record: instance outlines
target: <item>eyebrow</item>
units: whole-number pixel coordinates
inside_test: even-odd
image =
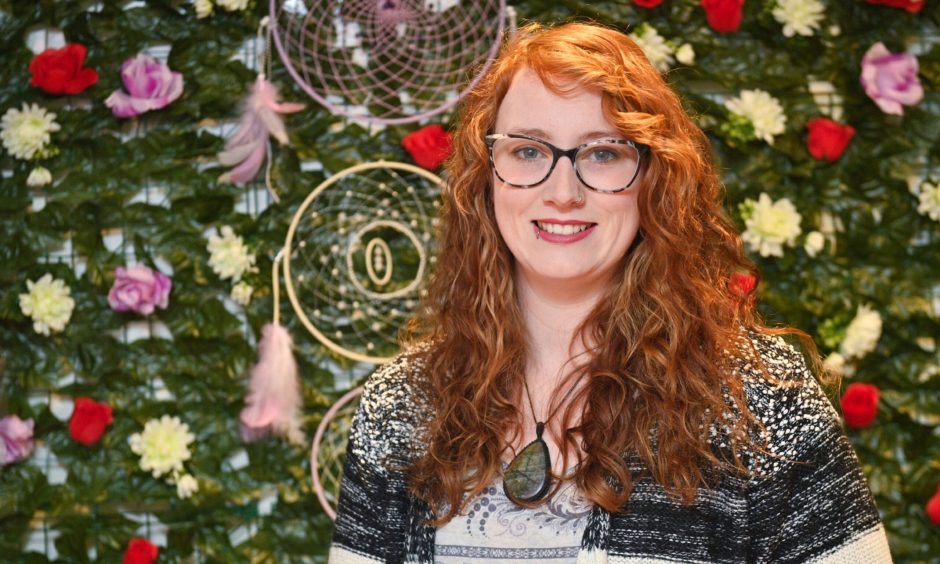
[[[577,144],[581,144],[590,141],[598,139],[618,139],[623,138],[621,134],[614,130],[595,130],[583,134],[577,139]],[[551,135],[544,130],[536,128],[519,128],[517,129],[510,129],[510,133],[527,135],[548,141],[551,141]]]

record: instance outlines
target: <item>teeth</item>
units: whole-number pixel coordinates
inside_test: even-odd
[[[591,225],[587,224],[560,224],[536,222],[538,227],[543,231],[554,234],[565,235],[571,235],[585,230]]]

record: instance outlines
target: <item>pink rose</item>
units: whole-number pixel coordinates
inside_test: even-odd
[[[114,115],[121,118],[133,117],[151,110],[161,109],[181,96],[183,89],[183,78],[181,73],[171,71],[167,65],[143,54],[138,55],[123,62],[121,72],[122,80],[127,93],[116,89],[105,101],[105,105],[111,108]]]
[[[117,267],[115,282],[108,294],[108,302],[112,309],[119,312],[132,311],[142,315],[150,315],[156,307],[166,309],[172,284],[171,279],[159,272],[154,271],[142,264],[138,264],[126,269],[122,267]]]
[[[918,70],[918,62],[915,56],[905,53],[890,53],[882,42],[878,42],[867,51],[862,60],[861,83],[866,93],[885,114],[903,115],[903,105],[915,105],[923,98],[924,92],[917,76]]]
[[[2,466],[16,462],[25,458],[32,452],[34,444],[33,439],[33,433],[34,423],[32,419],[22,420],[17,415],[11,415],[0,418],[0,466]]]

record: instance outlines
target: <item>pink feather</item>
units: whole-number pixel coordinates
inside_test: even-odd
[[[242,436],[245,441],[250,442],[266,436],[271,433],[285,437],[292,443],[301,444],[305,442],[304,434],[301,428],[302,402],[297,366],[292,351],[292,339],[284,327],[271,322],[262,328],[262,338],[259,344],[259,359],[257,364],[252,368],[246,405],[240,415],[242,426]]]
[[[258,173],[265,159],[270,157],[268,146],[268,137],[272,136],[282,145],[288,143],[287,133],[281,114],[297,112],[304,109],[305,105],[296,103],[281,103],[277,101],[278,94],[275,86],[263,77],[259,76],[244,103],[237,131],[226,143],[225,150],[217,156],[222,165],[236,167],[221,175],[218,181],[243,184],[254,178]]]

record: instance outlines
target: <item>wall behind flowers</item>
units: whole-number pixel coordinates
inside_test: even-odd
[[[68,2],[0,0],[0,113],[3,117],[0,204],[0,547],[11,560],[195,561],[298,560],[325,556],[331,525],[311,493],[307,448],[278,438],[245,444],[237,424],[261,326],[273,316],[268,272],[294,209],[328,175],[364,160],[411,160],[401,140],[420,126],[367,128],[332,115],[304,96],[276,60],[270,77],[285,101],[306,103],[306,110],[283,114],[291,145],[275,148],[272,175],[282,199],[276,204],[258,179],[243,186],[222,182],[217,155],[236,129],[237,107],[256,78],[257,28],[268,3],[233,1]],[[522,0],[512,3],[520,18],[549,22],[585,17],[632,32],[681,93],[714,143],[727,185],[728,205],[764,275],[756,289],[768,322],[793,324],[815,336],[831,368],[844,373],[844,390],[834,390],[886,523],[894,556],[898,562],[936,561],[940,550],[940,255],[940,42],[940,6],[930,1],[698,0],[573,1]],[[334,357],[302,330],[285,306],[283,320],[293,335],[303,387],[303,429],[310,437],[329,403],[370,368]],[[88,50],[82,66],[78,46],[37,64],[26,40],[54,40],[57,31]],[[743,277],[731,282],[746,293],[757,282]],[[425,151],[415,159],[432,168]]]

